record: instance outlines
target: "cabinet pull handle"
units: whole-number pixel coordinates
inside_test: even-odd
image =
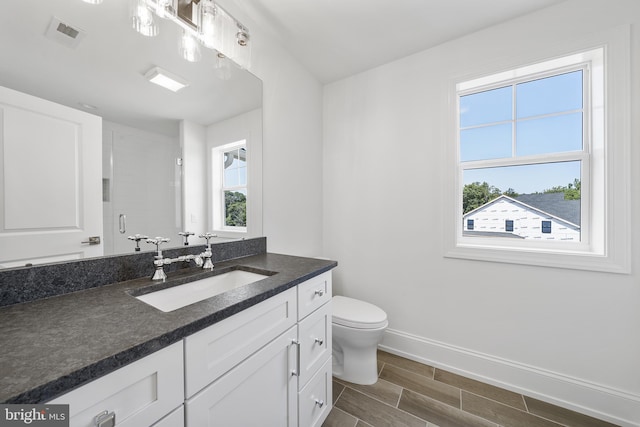
[[[321,338],[315,338],[315,342],[322,346],[324,342],[325,341]]]
[[[322,289],[318,289],[320,290],[315,290],[315,295],[317,295],[321,297],[324,295],[325,291]]]
[[[322,408],[324,405],[324,401],[320,399],[315,399],[315,404],[320,408]]]
[[[296,369],[291,371],[291,375],[294,376],[300,376],[300,342],[297,340],[293,340],[291,341],[293,345],[296,345]]]
[[[115,412],[108,412],[106,410],[94,417],[94,425],[97,427],[115,427],[116,421],[116,416]]]

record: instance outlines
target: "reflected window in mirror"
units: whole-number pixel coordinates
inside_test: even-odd
[[[212,204],[213,222],[215,231],[221,231],[247,233],[247,225],[248,171],[246,140],[241,140],[212,149],[212,187],[213,191]]]

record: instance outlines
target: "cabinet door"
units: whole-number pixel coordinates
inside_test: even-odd
[[[299,388],[302,389],[316,372],[324,364],[326,360],[331,358],[332,346],[332,311],[331,300],[320,308],[299,322],[300,362],[300,379]]]
[[[263,426],[292,427],[297,426],[297,378],[290,373],[295,370],[297,348],[293,343],[297,337],[297,326],[294,326],[186,402],[186,425],[193,427],[236,427]]]

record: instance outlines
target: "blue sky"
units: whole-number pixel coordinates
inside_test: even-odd
[[[468,95],[460,97],[460,153],[461,161],[496,159],[582,150],[583,139],[582,130],[582,70],[572,72]],[[473,182],[487,182],[503,191],[512,188],[520,194],[542,191],[555,186],[563,186],[580,178],[580,161],[558,163],[469,170],[465,170],[463,180],[465,184]]]

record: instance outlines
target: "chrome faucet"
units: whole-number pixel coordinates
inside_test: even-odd
[[[218,237],[215,234],[207,233],[198,236],[207,240],[207,247],[205,251],[197,255],[192,254],[179,256],[175,258],[165,258],[162,254],[160,247],[161,244],[171,241],[169,238],[158,237],[146,239],[146,243],[155,244],[157,249],[157,253],[154,257],[154,262],[155,270],[151,280],[166,280],[167,276],[163,269],[164,265],[169,265],[176,262],[188,262],[193,260],[197,266],[206,269],[212,270],[214,266],[211,260],[212,254],[211,246],[209,240],[211,237]]]
[[[205,252],[201,254],[204,259],[204,263],[202,266],[203,269],[213,270],[214,266],[211,259],[212,255],[212,252],[210,240],[213,237],[217,237],[217,235],[208,232],[203,234],[199,235],[200,238],[206,239],[207,245]]]

